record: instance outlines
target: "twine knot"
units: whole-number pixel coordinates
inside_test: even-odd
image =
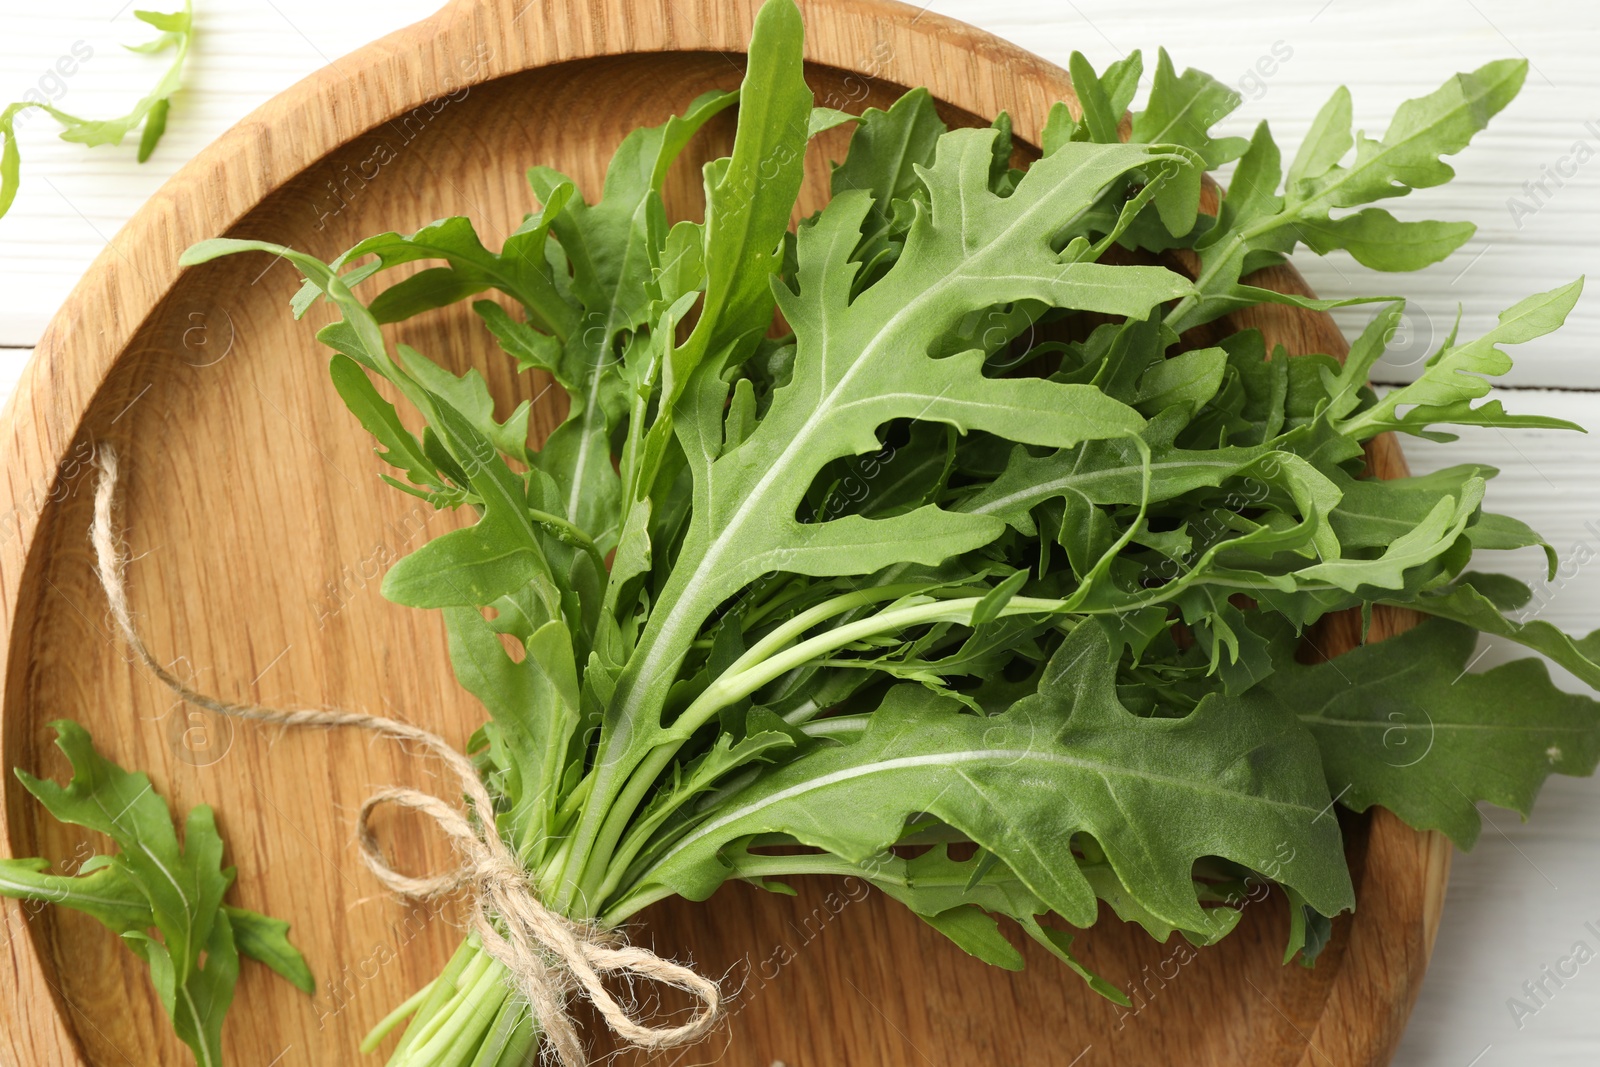
[[[363,713],[312,709],[286,710],[224,701],[193,689],[154,658],[135,627],[127,598],[125,553],[112,521],[120,468],[113,448],[103,444],[95,457],[99,469],[91,531],[98,577],[107,595],[111,615],[124,641],[146,669],[184,701],[224,716],[282,726],[349,726],[420,745],[453,769],[475,817],[432,794],[411,788],[385,787],[368,796],[357,816],[357,837],[363,861],[386,887],[407,897],[434,900],[467,890],[471,901],[470,924],[486,953],[506,967],[513,991],[525,998],[563,1067],[584,1067],[588,1057],[567,1005],[575,992],[591,1002],[619,1039],[647,1051],[690,1043],[708,1035],[723,1016],[719,985],[691,969],[624,941],[615,931],[572,920],[546,907],[537,897],[518,858],[495,829],[493,800],[471,761],[436,734],[401,721]],[[396,804],[430,818],[450,841],[460,861],[456,868],[436,874],[412,877],[391,867],[369,825],[373,811],[386,804]],[[689,1020],[676,1026],[652,1026],[640,1022],[604,988],[605,975],[641,978],[683,990],[700,1002]]]

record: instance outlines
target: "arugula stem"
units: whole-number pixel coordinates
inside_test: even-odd
[[[601,574],[606,572],[604,557],[590,536],[584,530],[572,523],[555,515],[529,508],[527,513],[531,522],[535,525],[545,527],[561,541],[579,548],[589,555]]]
[[[1200,324],[1202,320],[1187,321],[1185,317],[1194,313],[1197,307],[1208,295],[1207,288],[1224,266],[1240,253],[1241,248],[1256,238],[1284,224],[1290,217],[1287,208],[1278,214],[1263,220],[1232,235],[1223,246],[1223,254],[1202,258],[1208,262],[1194,281],[1194,292],[1182,298],[1163,319],[1178,334]]]
[[[536,874],[542,896],[553,893],[559,897],[566,884],[565,872],[570,864],[573,851],[574,838],[570,833],[561,837],[559,845],[546,861],[542,870]]]
[[[638,880],[640,859],[648,846],[659,849],[665,844],[658,834],[660,823],[648,826],[635,826],[615,855],[610,865],[611,873],[599,893],[601,899],[609,899],[623,883]],[[801,728],[804,733],[816,739],[838,740],[859,735],[866,730],[871,715],[859,714],[833,717],[808,723]],[[762,769],[756,766],[747,766],[700,799],[696,807],[702,811],[713,809],[726,799],[759,778]],[[691,824],[686,820],[680,829],[687,830]]]
[[[541,1035],[541,1030],[528,1004],[517,998],[508,996],[503,1001],[492,1027],[472,1061],[470,1067],[522,1067],[533,1062]]]
[[[859,598],[884,591],[871,590],[839,597],[802,614],[769,635],[736,661],[694,701],[673,725],[674,740],[657,746],[638,766],[615,803],[577,886],[577,895],[591,907],[602,905],[607,887],[616,877],[611,868],[624,868],[644,842],[639,840],[625,855],[616,853],[617,845],[641,802],[681,747],[712,716],[790,670],[868,636],[936,622],[968,623],[984,597],[974,596],[918,604],[881,613],[827,631],[779,653],[779,637],[791,638],[815,625],[816,618],[799,625],[808,616],[831,609],[823,618],[859,605]],[[1070,609],[1071,601],[1014,596],[995,617],[1029,614],[1056,614]]]
[[[866,714],[855,715],[838,716],[807,722],[801,728],[802,732],[811,737],[819,739],[836,739],[857,736],[868,728],[870,716]]]
[[[408,1058],[425,1062],[430,1058],[429,1051],[437,1046],[436,1038],[443,1033],[448,1035],[457,1024],[460,1016],[459,1007],[489,968],[490,958],[475,945],[472,956],[456,981],[447,991],[446,998],[440,1008],[418,1031],[415,1052]]]
[[[561,870],[574,872],[574,877],[563,877],[558,906],[570,917],[575,895],[581,895],[586,887],[593,892],[604,878],[610,855],[650,786],[680,748],[682,740],[659,746],[648,754],[627,780],[624,789],[612,803],[592,846],[574,863],[570,836],[562,845],[567,854]],[[895,600],[926,588],[923,584],[905,583],[871,588],[837,596],[792,618],[760,640],[731,666],[730,670],[749,666],[788,643],[811,628],[835,616],[886,600]],[[577,788],[586,798],[591,794],[598,771],[597,767],[591,769]],[[595,871],[595,856],[606,858]],[[585,815],[593,812],[593,806],[586,806]]]
[[[683,741],[721,709],[741,699],[790,670],[810,663],[859,639],[915,626],[943,622],[967,624],[984,597],[971,596],[900,608],[840,626],[780,652],[755,659],[748,653],[735,663],[697,698],[672,726]],[[1070,610],[1071,600],[1024,597],[1017,596],[1001,608],[995,618],[1026,614],[1055,614]]]
[[[749,610],[742,619],[742,624],[747,631],[759,626],[767,619],[804,596],[806,590],[794,583],[790,583],[769,599],[758,604]]]
[[[510,995],[504,966],[481,951],[457,992],[439,1014],[435,1029],[412,1055],[418,1067],[457,1064],[475,1056],[486,1034],[492,1026],[504,1002]]]
[[[419,1007],[389,1060],[390,1067],[400,1067],[409,1062],[409,1054],[422,1040],[424,1033],[439,1016],[443,1008],[450,1002],[467,967],[473,964],[480,956],[475,938],[470,936],[464,939],[441,974],[430,985],[430,991]]]
[[[363,1039],[359,1047],[361,1052],[367,1054],[375,1050],[377,1046],[395,1027],[415,1014],[422,1004],[430,995],[440,979],[437,977],[420,988],[409,998],[398,1006],[373,1027]]]
[[[734,874],[730,877],[751,880],[814,876],[858,877],[877,885],[885,884],[908,885],[909,881],[904,877],[881,872],[869,875],[859,866],[831,854],[771,855],[745,853],[733,860]],[[671,891],[657,887],[640,894],[630,894],[603,915],[602,921],[609,926],[620,925],[649,906],[673,895]],[[960,880],[963,885],[967,879],[964,875]]]
[[[796,616],[773,630],[752,646],[728,668],[728,672],[740,672],[766,659],[814,626],[853,609],[916,594],[924,589],[925,585],[903,584],[876,587],[834,597]]]

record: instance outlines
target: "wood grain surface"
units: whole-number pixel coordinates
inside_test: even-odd
[[[603,0],[525,7],[514,0],[458,0],[435,18],[370,46],[268,103],[186,167],[129,224],[53,321],[0,424],[0,671],[0,765],[63,776],[47,723],[63,716],[82,721],[117,761],[146,769],[175,806],[212,803],[241,874],[233,900],[288,919],[320,982],[313,999],[247,964],[225,1036],[231,1064],[358,1064],[360,1035],[440,967],[461,932],[452,921],[389,898],[359,864],[351,834],[354,811],[371,788],[393,783],[442,788],[424,760],[359,735],[236,728],[174,704],[113,641],[88,567],[88,455],[98,441],[122,452],[133,602],[152,648],[219,696],[283,705],[330,705],[409,717],[463,744],[482,713],[450,678],[439,619],[385,603],[376,586],[387,564],[449,523],[379,483],[370,445],[325,380],[326,355],[286,309],[297,275],[263,255],[178,274],[176,256],[189,243],[221,233],[266,238],[329,257],[368,234],[467,213],[493,244],[532,207],[521,173],[534,161],[560,166],[593,198],[611,150],[630,127],[660,121],[704,89],[737,85],[754,4]],[[1086,961],[1135,997],[1134,1011],[1111,1006],[1036,951],[1020,975],[972,961],[906,912],[848,883],[808,883],[793,900],[730,886],[704,905],[665,904],[643,914],[633,936],[723,976],[740,991],[729,1026],[714,1040],[661,1062],[814,1065],[1025,1064],[1369,1065],[1387,1063],[1417,989],[1437,924],[1449,855],[1445,842],[1380,813],[1344,821],[1361,910],[1337,922],[1334,943],[1314,970],[1279,965],[1287,918],[1276,898],[1250,905],[1237,933],[1212,950],[1157,944],[1112,919],[1081,937]],[[0,1055],[28,1065],[186,1063],[135,958],[90,919],[6,902],[0,989]],[[1049,101],[1071,97],[1065,73],[981,32],[898,4],[807,2],[809,75],[821,103],[853,109],[889,101],[906,85],[929,84],[952,122],[977,122],[1008,108],[1023,139],[1034,139]],[[479,366],[502,404],[539,397],[535,433],[548,433],[562,413],[537,379],[513,376],[459,308],[396,327],[392,334],[458,370]],[[6,855],[51,855],[70,868],[97,844],[47,819],[8,775],[0,841]],[[1293,351],[1344,351],[1328,318],[1272,307],[1241,316]],[[731,123],[718,122],[699,139],[668,181],[669,212],[692,213],[700,163],[731,145]],[[420,826],[400,820],[384,828],[395,852],[421,865],[446,859]],[[847,134],[838,130],[809,156],[806,211],[816,206]],[[1371,462],[1381,476],[1404,470],[1397,447],[1381,440]],[[1313,638],[1327,654],[1349,647],[1353,633],[1338,623]],[[1286,268],[1256,282],[1304,290]],[[1392,633],[1408,620],[1386,615],[1378,631]]]

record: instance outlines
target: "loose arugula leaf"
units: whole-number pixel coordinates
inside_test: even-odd
[[[81,865],[75,876],[49,874],[50,860],[38,858],[0,860],[0,895],[22,900],[46,901],[88,914],[119,935],[154,925],[148,899],[122,869],[109,864],[109,857],[95,856]]]
[[[303,956],[288,940],[289,923],[243,908],[224,904],[223,909],[228,918],[236,947],[241,955],[261,962],[306,994],[313,995],[315,991],[315,980]]]
[[[149,159],[165,130],[171,97],[180,87],[183,68],[193,41],[192,0],[185,0],[183,10],[169,14],[135,9],[135,17],[161,31],[158,37],[129,49],[151,55],[174,49],[173,61],[155,87],[127,115],[107,120],[90,120],[76,117],[40,100],[14,103],[0,110],[0,218],[8,212],[20,186],[20,158],[15,129],[16,116],[29,109],[43,110],[63,126],[61,139],[90,146],[119,145],[131,131],[143,127],[137,158],[142,163]]]
[[[233,996],[240,952],[262,961],[309,995],[315,986],[303,957],[287,940],[288,923],[221,903],[236,873],[221,865],[223,844],[208,806],[195,807],[188,813],[180,846],[169,808],[143,773],[130,773],[102,757],[81,725],[64,720],[53,723],[57,745],[72,763],[73,777],[65,787],[16,769],[18,780],[59,820],[104,833],[119,847],[116,854],[92,857],[75,876],[50,875],[44,859],[0,860],[0,894],[18,899],[42,900],[83,911],[112,929],[150,967],[153,982],[177,1034],[204,1067],[221,1064],[221,1027]]]

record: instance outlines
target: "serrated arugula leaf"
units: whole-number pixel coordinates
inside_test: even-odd
[[[1249,141],[1235,137],[1217,139],[1210,136],[1210,129],[1238,107],[1243,100],[1237,91],[1206,73],[1190,68],[1179,77],[1166,49],[1160,51],[1147,108],[1135,115],[1132,122],[1132,139],[1148,144],[1178,144],[1199,153],[1209,171],[1238,159],[1249,147]]]
[[[154,925],[148,899],[122,868],[103,862],[87,861],[75,876],[49,874],[50,861],[42,858],[0,859],[0,895],[22,900],[46,901],[88,914],[119,935]],[[94,857],[103,861],[108,857]]]
[[[1376,207],[1336,219],[1329,213],[1445,183],[1455,172],[1441,157],[1461,151],[1518,92],[1526,75],[1526,60],[1504,60],[1455,76],[1435,93],[1402,103],[1382,140],[1351,134],[1349,95],[1341,89],[1318,116],[1284,186],[1279,152],[1263,122],[1237,166],[1218,224],[1199,240],[1201,266],[1196,295],[1181,301],[1166,318],[1169,326],[1180,333],[1254,301],[1237,289],[1241,275],[1302,243],[1321,254],[1343,248],[1365,265],[1382,270],[1415,270],[1445,257],[1475,232],[1469,224],[1402,222]],[[1347,164],[1341,163],[1352,145],[1356,156]]]
[[[1130,1004],[1126,993],[1087,969],[1071,951],[1073,935],[1043,924],[1049,910],[1004,864],[993,861],[993,853],[982,853],[964,862],[953,861],[945,847],[936,847],[917,857],[899,862],[887,856],[873,860],[867,877],[873,884],[901,902],[971,954],[994,965],[1013,970],[1022,970],[1023,958],[999,930],[994,915],[1007,917],[1085,980],[1097,992],[1118,1004]]]
[[[1034,510],[1045,501],[1072,493],[1095,505],[1136,504],[1143,498],[1155,504],[1272,468],[1276,451],[1272,444],[1207,450],[1187,450],[1147,433],[1150,456],[1148,465],[1128,438],[1088,442],[1076,448],[1039,457],[1020,447],[1013,449],[1004,471],[961,504],[964,511],[996,516],[1027,535],[1035,532]]]
[[[1352,215],[1326,220],[1307,219],[1298,224],[1297,233],[1307,246],[1322,255],[1342,248],[1364,266],[1380,271],[1408,271],[1446,258],[1474,235],[1476,225],[1435,221],[1402,222],[1382,208],[1366,208]]]
[[[377,453],[389,464],[405,472],[414,487],[419,494],[442,505],[461,503],[464,498],[460,489],[452,485],[434,460],[429,458],[423,444],[400,420],[394,407],[378,393],[364,370],[350,357],[336,353],[330,362],[330,377],[346,405],[383,449]]]
[[[697,900],[707,895],[730,873],[717,856],[730,841],[777,832],[860,865],[900,841],[911,816],[933,816],[997,855],[1046,906],[1076,926],[1092,925],[1098,898],[1079,870],[1070,846],[1073,832],[1087,832],[1100,844],[1123,885],[1161,921],[1192,930],[1208,926],[1190,878],[1193,862],[1214,853],[1255,868],[1268,862],[1283,839],[1305,845],[1278,873],[1324,913],[1337,913],[1353,903],[1335,822],[1317,818],[1330,801],[1310,742],[1279,715],[1254,715],[1206,704],[1184,719],[1135,719],[1116,699],[1108,642],[1099,627],[1081,626],[1046,667],[1037,694],[994,716],[975,716],[917,686],[892,689],[856,741],[803,755],[724,799],[641,879]],[[838,809],[854,813],[847,821],[826,817]],[[990,802],[995,794],[1008,797],[1003,812]],[[1214,830],[1223,824],[1234,828],[1224,841]]]
[[[241,955],[261,962],[309,996],[315,993],[315,980],[303,956],[288,940],[289,923],[243,908],[224,904],[223,910],[228,918],[236,948]]]
[[[1323,177],[1336,167],[1354,145],[1352,130],[1353,104],[1348,87],[1340,86],[1334,92],[1313,121],[1288,171],[1287,180],[1289,187],[1298,188],[1304,181]]]
[[[1074,92],[1078,99],[1080,110],[1073,140],[1087,140],[1103,144],[1117,143],[1120,114],[1112,108],[1109,95],[1096,72],[1081,53],[1075,52],[1068,58]]]
[[[1316,173],[1304,173],[1289,193],[1291,203],[1324,204],[1334,208],[1351,207],[1383,197],[1403,196],[1413,190],[1441,185],[1454,176],[1454,171],[1441,157],[1459,152],[1516,96],[1526,77],[1528,65],[1525,60],[1497,60],[1471,73],[1458,73],[1432,94],[1401,103],[1381,141],[1359,134],[1354,137],[1355,158],[1347,167],[1336,163]],[[1348,135],[1348,126],[1330,132],[1341,141]],[[1331,126],[1341,113],[1337,105],[1326,119]]]
[[[1380,554],[1370,558],[1350,557],[1334,560],[1326,559],[1301,571],[1301,579],[1322,580],[1351,593],[1375,589],[1401,589],[1406,587],[1416,568],[1432,563],[1456,546],[1477,514],[1486,487],[1483,479],[1474,477],[1464,480],[1455,496],[1442,495],[1421,519],[1387,543]]]
[[[569,630],[554,619],[532,631],[511,602],[504,602],[493,623],[487,621],[475,606],[454,606],[444,612],[450,639],[451,661],[460,684],[482,701],[492,720],[482,728],[493,758],[494,784],[508,804],[500,819],[502,832],[531,866],[551,845],[556,829],[550,821],[569,743],[581,720],[580,694]],[[511,634],[522,648],[521,659],[514,659],[502,643],[499,634]]]
[[[862,265],[855,281],[857,290],[876,280],[898,257],[918,203],[926,207],[927,195],[916,168],[932,166],[938,140],[948,129],[934,108],[932,97],[924,88],[905,93],[887,110],[869,109],[861,115],[845,160],[833,169],[830,188],[834,197],[854,189],[869,192],[874,206],[862,228],[861,238],[853,257]]]
[[[698,318],[683,345],[669,343],[657,365],[661,386],[657,418],[647,430],[637,426],[630,432],[636,443],[634,454],[624,457],[633,480],[632,499],[647,495],[673,442],[677,417],[693,376],[704,366],[708,377],[748,359],[771,324],[774,301],[771,280],[783,263],[789,219],[801,184],[813,97],[804,79],[799,43],[803,34],[798,11],[790,4],[767,4],[758,13],[750,46],[751,61],[740,91],[740,119],[731,156],[709,162],[704,169],[706,220],[697,232],[702,241],[696,258],[703,273],[703,294]],[[688,308],[688,296],[683,304],[665,308],[663,338],[668,337]],[[703,444],[713,456],[723,435],[702,424]],[[675,293],[662,292],[662,298],[680,299]]]
[[[435,549],[433,541],[419,549],[430,562],[428,568],[402,560],[385,580],[394,583],[397,594],[420,604],[488,603],[514,589],[530,586],[545,617],[562,618],[567,610],[550,569],[543,529],[597,554],[595,544],[563,518],[529,509],[526,482],[513,472],[487,432],[422,383],[391,356],[379,322],[332,267],[302,252],[264,242],[217,239],[193,246],[180,260],[188,266],[242,251],[265,251],[289,260],[339,308],[345,319],[321,331],[319,337],[362,367],[389,380],[422,412],[442,449],[429,457],[436,467],[447,463],[449,480],[482,514],[477,526],[445,535],[447,543]],[[472,601],[466,590],[475,590],[487,599]],[[437,574],[424,573],[436,566]]]
[[[549,229],[574,194],[570,183],[547,194],[544,210],[529,217],[498,254],[485,248],[471,221],[463,217],[443,218],[409,235],[388,232],[360,242],[330,264],[336,272],[355,262],[360,264],[343,274],[345,284],[353,287],[389,269],[418,261],[443,260],[449,266],[426,269],[380,293],[372,303],[372,315],[380,322],[399,321],[493,288],[513,297],[538,318],[545,330],[563,338],[578,328],[578,315],[561,297],[544,250]],[[309,280],[292,304],[296,314],[303,314],[324,291]]]
[[[542,448],[537,461],[564,492],[564,514],[606,551],[614,546],[626,519],[626,488],[612,467],[609,434],[622,418],[628,402],[624,383],[625,349],[618,351],[624,335],[650,322],[655,314],[651,297],[666,260],[662,247],[667,233],[660,193],[669,166],[703,124],[735,101],[758,99],[748,86],[739,93],[707,93],[694,102],[684,117],[629,134],[610,163],[601,201],[592,207],[578,197],[554,225],[562,253],[572,262],[572,290],[583,306],[582,332],[566,340],[569,416]],[[545,201],[570,184],[558,173],[536,166],[528,175],[535,194]],[[669,368],[655,360],[640,380],[649,385]]]
[[[57,745],[72,763],[73,775],[66,787],[17,769],[18,780],[58,819],[108,835],[119,851],[90,859],[75,876],[50,875],[47,859],[0,860],[0,896],[50,902],[87,913],[114,931],[151,969],[152,981],[179,1038],[190,1047],[201,1067],[221,1064],[221,1027],[234,992],[240,952],[263,962],[309,995],[315,984],[302,955],[287,941],[288,924],[221,901],[234,879],[234,869],[221,864],[223,845],[210,809],[202,805],[188,812],[180,845],[169,808],[145,774],[127,771],[102,757],[81,725],[64,720],[53,723]]]
[[[1277,669],[1243,702],[1270,701],[1286,715],[1296,716],[1316,738],[1331,792],[1340,792],[1342,805],[1358,812],[1376,804],[1388,808],[1416,829],[1441,829],[1461,848],[1471,848],[1481,828],[1477,802],[1488,801],[1527,817],[1546,776],[1555,773],[1583,776],[1592,774],[1600,757],[1600,702],[1556,689],[1540,660],[1518,660],[1479,674],[1467,673],[1478,638],[1472,627],[1438,620],[1315,666],[1294,664],[1291,649],[1282,645]]]
[[[1511,359],[1497,345],[1524,343],[1552,332],[1561,326],[1583,292],[1582,278],[1548,292],[1532,295],[1500,314],[1497,327],[1478,338],[1459,344],[1448,344],[1432,357],[1416,381],[1388,392],[1376,404],[1337,424],[1341,432],[1359,441],[1389,430],[1438,438],[1426,428],[1434,424],[1483,425],[1582,429],[1567,421],[1548,417],[1508,415],[1497,400],[1475,408],[1471,402],[1489,393],[1492,385],[1482,376],[1504,374],[1511,368]]]
[[[1537,618],[1517,619],[1511,615],[1525,606],[1532,593],[1520,581],[1501,575],[1467,572],[1451,584],[1425,593],[1404,603],[1426,613],[1467,625],[1483,633],[1505,638],[1538,652],[1571,672],[1593,688],[1600,689],[1600,628],[1581,638],[1574,638],[1548,622]]]
[[[925,353],[968,313],[1027,297],[1143,318],[1156,303],[1188,291],[1186,280],[1159,267],[1108,267],[1075,258],[1082,241],[1060,254],[1049,242],[1113,179],[1150,160],[1188,161],[1141,146],[1071,145],[1034,166],[1008,197],[989,190],[994,131],[957,130],[943,135],[933,169],[921,172],[931,205],[911,226],[902,254],[882,280],[851,300],[852,260],[871,199],[859,190],[839,196],[799,236],[797,289],[779,289],[779,305],[797,335],[793,369],[754,432],[731,452],[714,458],[727,386],[706,369],[693,408],[680,411],[679,439],[695,470],[695,504],[678,558],[606,714],[621,752],[600,757],[601,778],[626,773],[660,741],[649,728],[665,694],[644,684],[649,673],[680,662],[708,615],[722,601],[769,569],[815,575],[862,574],[905,560],[930,564],[991,542],[1002,528],[995,519],[927,507],[912,516],[803,523],[795,518],[802,496],[822,466],[834,459],[878,450],[877,427],[894,418],[923,419],[1056,448],[1136,432],[1144,422],[1135,412],[1089,386],[984,377],[982,351],[935,359]],[[596,805],[580,835],[599,834],[600,805]]]
[[[1498,473],[1495,469],[1471,464],[1441,469],[1428,475],[1383,480],[1350,478],[1341,474],[1334,476],[1342,494],[1339,506],[1328,516],[1343,546],[1349,550],[1387,547],[1423,523],[1444,498],[1464,499],[1473,480],[1487,481]],[[1551,577],[1558,563],[1554,548],[1526,524],[1503,515],[1478,512],[1464,532],[1475,549],[1500,550],[1536,547],[1544,549]]]
[[[800,16],[793,4],[766,4],[757,15],[750,48],[751,63],[740,91],[740,120],[731,157],[707,165],[705,243],[707,281],[701,314],[690,336],[671,361],[676,380],[684,380],[705,358],[750,345],[770,327],[773,301],[770,279],[782,262],[782,240],[801,184],[812,96],[804,80],[800,53],[791,46],[802,34]]]
[[[384,577],[383,595],[392,602],[414,607],[441,608],[487,604],[521,590],[540,575],[545,563],[534,544],[518,535],[498,513],[489,513],[475,525],[443,535],[427,543],[394,566]]]

